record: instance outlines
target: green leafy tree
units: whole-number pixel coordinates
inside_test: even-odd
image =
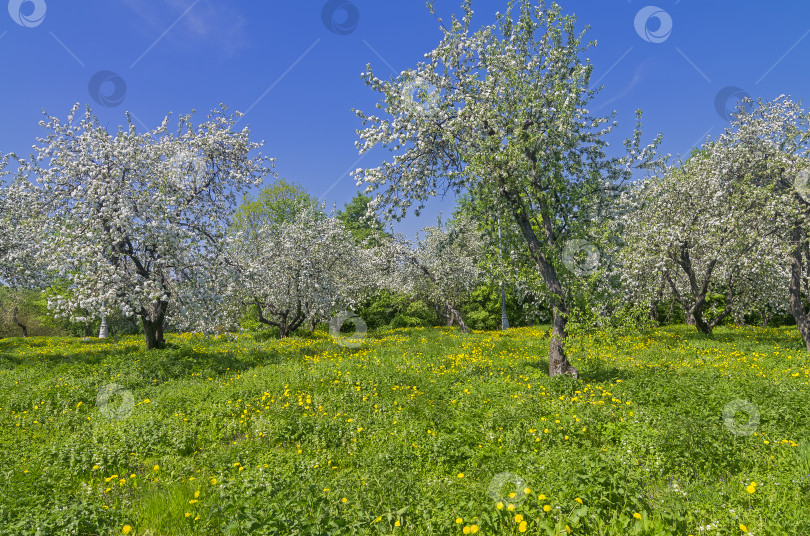
[[[383,232],[383,225],[377,216],[373,212],[369,214],[369,205],[373,198],[358,192],[349,202],[345,204],[343,210],[338,212],[336,217],[342,223],[343,227],[351,233],[357,243],[364,247],[372,247],[379,244],[378,235]]]

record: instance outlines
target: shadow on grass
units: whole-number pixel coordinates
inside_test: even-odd
[[[777,328],[763,328],[755,326],[720,326],[714,329],[712,333],[708,335],[699,332],[695,327],[686,325],[672,325],[659,328],[661,332],[666,332],[677,334],[681,339],[699,343],[711,342],[721,344],[729,344],[763,346],[772,346],[776,344],[803,349],[804,347],[802,340],[795,326],[788,326]]]
[[[18,357],[8,353],[0,353],[0,369],[11,369],[15,368],[21,364],[22,360]]]

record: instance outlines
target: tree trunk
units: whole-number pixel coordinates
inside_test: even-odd
[[[661,325],[660,318],[658,309],[660,301],[663,296],[663,292],[665,285],[665,280],[662,275],[660,284],[657,292],[654,298],[650,303],[649,314],[650,319],[656,323],[657,325]]]
[[[85,323],[84,334],[85,337],[90,337],[93,335],[92,324],[90,323]]]
[[[28,337],[28,331],[27,326],[20,321],[18,313],[18,308],[16,305],[13,310],[13,322],[21,329],[23,338]]]
[[[803,257],[802,252],[804,239],[801,226],[797,226],[793,229],[791,238],[794,243],[794,249],[792,254],[791,271],[791,276],[789,289],[791,314],[796,322],[799,332],[805,344],[807,352],[810,352],[810,321],[806,312],[803,299],[801,295],[803,263]]]
[[[650,303],[649,312],[649,318],[658,325],[660,325],[660,322],[658,310],[658,300],[654,300]]]
[[[578,370],[570,364],[564,350],[565,341],[567,336],[566,328],[567,316],[570,312],[565,297],[560,280],[553,265],[546,258],[540,242],[524,209],[504,187],[504,194],[512,205],[514,218],[528,244],[529,249],[545,283],[552,296],[553,325],[549,357],[549,375],[553,377],[562,374],[568,374],[578,379]],[[540,202],[544,226],[549,246],[553,246],[554,238],[550,221],[544,208],[545,202]]]
[[[256,297],[254,297],[254,304],[256,305],[259,322],[269,326],[275,326],[279,328],[280,338],[285,338],[296,329],[302,325],[307,317],[302,308],[302,304],[298,300],[296,310],[291,320],[289,320],[291,312],[290,310],[275,309],[264,303]],[[264,316],[265,309],[280,320],[275,321]]]
[[[694,315],[691,311],[687,309],[686,312],[686,321],[687,325],[694,326],[696,325],[696,320]]]
[[[445,302],[447,308],[449,320],[448,321],[448,326],[450,326],[456,321],[459,325],[460,331],[463,333],[468,333],[469,330],[464,321],[460,313],[452,304],[449,300]]]
[[[158,300],[153,304],[151,312],[142,307],[141,313],[141,317],[144,330],[144,334],[147,350],[163,347],[165,343],[163,332],[166,311],[168,304],[167,302]]]
[[[671,254],[671,259],[681,267],[689,281],[691,294],[687,293],[681,294],[671,277],[666,272],[664,275],[674,295],[681,303],[685,311],[687,324],[695,327],[703,334],[710,335],[713,329],[727,316],[732,313],[733,295],[731,280],[728,281],[725,310],[710,322],[705,321],[704,313],[711,275],[717,261],[717,258],[710,261],[704,274],[703,284],[698,283],[697,275],[692,265],[686,242],[680,246],[679,251]]]
[[[566,331],[567,317],[555,309],[553,318],[552,333],[550,341],[549,366],[549,375],[553,377],[564,374],[572,375],[574,378],[578,378],[578,370],[569,364],[564,349],[564,343],[567,335]]]
[[[770,315],[767,311],[763,309],[761,313],[762,325],[762,327],[767,327],[769,322]]]

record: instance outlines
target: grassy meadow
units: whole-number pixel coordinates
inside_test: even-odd
[[[581,374],[580,380],[547,378],[548,333],[544,327],[463,334],[454,329],[403,329],[370,334],[359,348],[340,347],[324,332],[281,340],[262,340],[260,336],[217,337],[189,334],[167,336],[167,348],[146,353],[141,337],[2,339],[0,348],[0,535],[191,535],[342,534],[741,535],[810,534],[810,362],[795,328],[720,327],[710,339],[685,326],[666,327],[642,334],[580,336],[569,341],[569,357]]]

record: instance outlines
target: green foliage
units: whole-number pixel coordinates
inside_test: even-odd
[[[259,238],[260,233],[263,226],[278,226],[286,222],[293,222],[303,210],[316,205],[317,200],[311,196],[300,186],[281,178],[274,181],[260,190],[256,199],[245,198],[234,216],[232,226],[233,230],[246,232],[249,239]]]
[[[397,314],[391,321],[389,325],[393,328],[418,327],[426,327],[438,325],[439,319],[434,309],[423,301],[417,300],[409,303],[403,312]]]
[[[468,298],[462,303],[461,310],[466,323],[471,329],[482,330],[500,329],[502,320],[501,293],[499,285],[492,283],[486,283],[473,290]],[[528,326],[533,324],[546,322],[550,320],[550,311],[531,295],[524,295],[519,291],[507,287],[505,297],[507,317],[511,327]]]
[[[357,308],[356,312],[366,323],[369,329],[376,329],[388,326],[396,328],[403,327],[434,326],[438,324],[439,320],[435,310],[427,303],[421,300],[415,299],[407,294],[400,292],[393,292],[383,289],[366,300]]]
[[[344,205],[344,209],[337,212],[337,218],[352,235],[358,244],[366,244],[366,247],[371,247],[379,244],[369,238],[383,231],[383,226],[378,217],[374,216],[370,218],[367,216],[368,206],[372,198],[358,192],[349,202]]]

